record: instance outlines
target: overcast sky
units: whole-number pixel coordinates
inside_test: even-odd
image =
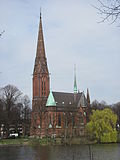
[[[51,83],[50,88],[55,91],[73,92],[74,68],[74,64],[76,64],[77,71],[77,85],[79,90],[86,93],[86,89],[89,88],[91,100],[92,101],[96,99],[99,101],[103,100],[110,104],[120,101],[120,28],[116,27],[118,24],[109,25],[109,23],[96,23],[101,20],[96,10],[92,5],[97,5],[97,0],[0,0],[0,32],[5,29],[5,32],[0,39],[0,88],[8,84],[12,84],[18,87],[23,93],[28,95],[31,99],[32,95],[32,76],[36,51],[38,32],[40,9],[40,5],[42,8],[42,19],[44,36],[46,53],[49,71],[51,73],[50,78]]]

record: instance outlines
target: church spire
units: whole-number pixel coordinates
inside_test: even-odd
[[[44,39],[42,26],[42,22],[41,9],[40,12],[40,21],[39,25],[38,38],[37,47],[36,54],[35,63],[34,70],[33,74],[37,74],[41,72],[45,72],[43,73],[47,72],[48,74],[47,62],[45,52]]]
[[[77,93],[77,88],[76,75],[76,66],[74,66],[74,93]]]
[[[45,57],[45,52],[44,41],[43,32],[42,25],[42,21],[41,10],[40,13],[40,19],[39,28],[38,37],[37,50],[36,55],[37,59],[39,57],[43,58],[41,57]]]
[[[36,54],[34,69],[33,74],[33,99],[39,98],[43,98],[44,96],[45,100],[48,96],[49,94],[49,73],[47,65],[47,61],[45,53],[44,40],[42,27],[42,23],[41,10],[40,12],[40,21],[39,25],[38,38]]]

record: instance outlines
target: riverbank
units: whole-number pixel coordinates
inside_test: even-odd
[[[73,138],[69,139],[71,138],[66,139],[66,141],[62,138],[41,138],[43,139],[39,138],[24,138],[8,139],[0,139],[0,144],[1,148],[3,146],[13,146],[11,145],[18,146],[37,146],[41,145],[39,146],[52,145],[77,145],[84,144],[89,145],[98,143],[95,141],[90,141],[85,138],[86,137],[82,137],[80,138]],[[120,143],[120,135],[118,137],[118,141],[116,142]]]
[[[87,144],[93,144],[97,142],[91,142],[87,140],[84,138],[76,138],[68,139],[65,141],[61,138],[54,138],[56,139],[50,138],[41,138],[43,139],[39,138],[18,138],[14,139],[1,139],[0,142],[0,146],[7,146],[11,145],[22,146],[28,145],[31,146],[46,145],[72,145]]]
[[[27,138],[18,138],[14,139],[1,139],[0,142],[0,146],[6,146],[13,145],[18,146],[29,145],[29,139]]]

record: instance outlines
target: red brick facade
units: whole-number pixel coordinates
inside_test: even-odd
[[[33,96],[32,105],[31,132],[31,136],[38,136],[42,137],[47,136],[74,136],[84,135],[84,128],[89,115],[89,103],[85,97],[83,93],[76,93],[75,95],[71,93],[62,94],[60,92],[53,96],[57,96],[55,99],[56,106],[46,106],[47,99],[49,95],[50,90],[49,81],[49,74],[48,70],[46,57],[45,52],[44,41],[42,27],[42,22],[41,17],[40,15],[40,20],[38,38],[37,50],[36,55],[34,68],[33,77]],[[63,101],[62,99],[59,103],[60,98],[63,99],[60,97],[67,98]],[[72,98],[69,97],[70,94]],[[87,93],[87,97],[89,97],[88,95]],[[73,99],[73,101],[70,100]]]

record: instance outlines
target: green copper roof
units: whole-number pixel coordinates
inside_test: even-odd
[[[74,68],[74,93],[77,93],[77,89],[76,76],[76,68]]]
[[[46,106],[56,106],[56,103],[53,95],[51,91],[50,91],[47,101]]]

